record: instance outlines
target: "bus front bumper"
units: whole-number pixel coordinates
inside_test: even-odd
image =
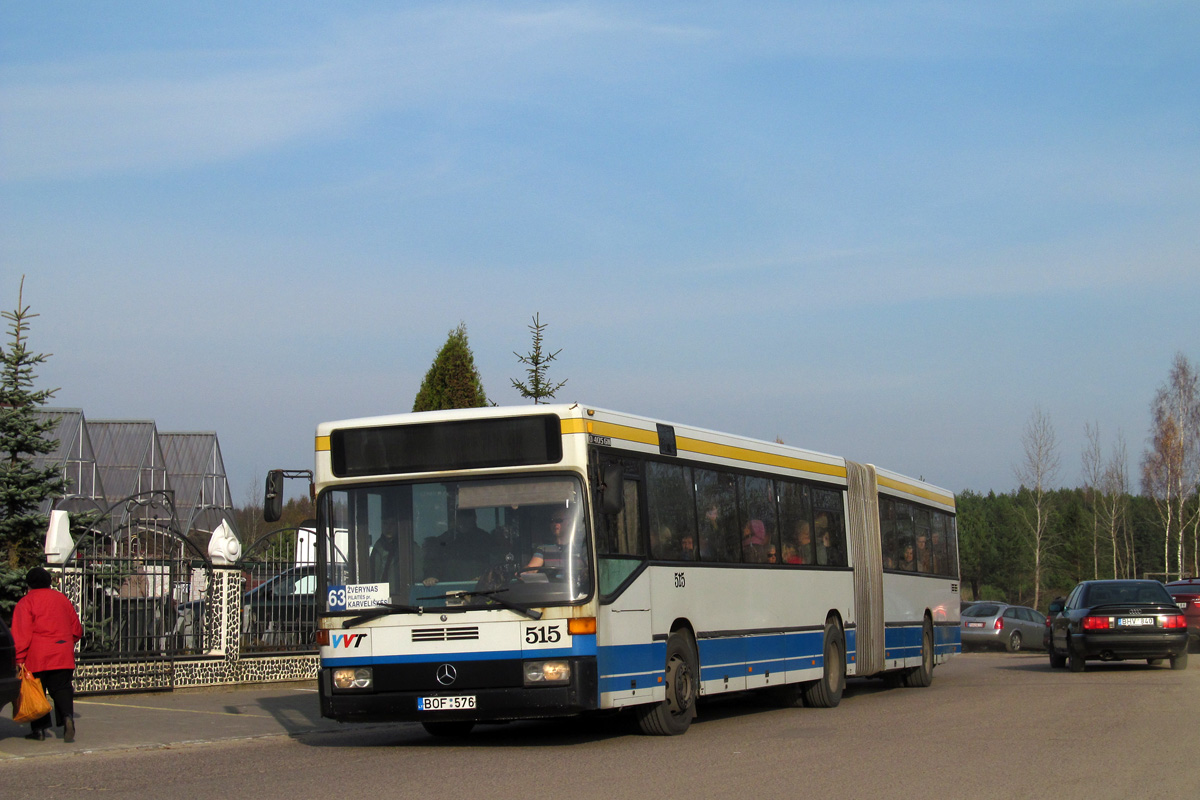
[[[321,716],[343,722],[431,721],[494,721],[569,716],[598,709],[598,683],[595,659],[582,659],[574,662],[570,681],[562,686],[463,688],[416,691],[337,691],[332,688],[332,669],[322,668],[320,676]],[[470,702],[472,707],[449,707]],[[422,710],[421,705],[433,706],[436,710]]]

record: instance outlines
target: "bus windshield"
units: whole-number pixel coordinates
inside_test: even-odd
[[[454,610],[503,607],[505,603],[533,607],[587,600],[593,587],[580,480],[574,476],[556,475],[503,479],[396,483],[337,489],[323,493],[318,509],[318,526],[325,541],[331,586],[344,585],[350,595],[360,597],[359,610],[384,603],[400,606]],[[326,611],[348,608],[326,596]]]

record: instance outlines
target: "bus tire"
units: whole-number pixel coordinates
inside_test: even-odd
[[[821,679],[807,683],[803,690],[803,701],[806,706],[816,708],[833,708],[839,704],[845,688],[845,650],[844,637],[840,628],[834,620],[828,620],[825,626],[823,640],[823,674]]]
[[[921,658],[921,666],[909,669],[904,678],[905,685],[912,688],[921,688],[928,687],[932,682],[932,675],[934,664],[934,650],[933,631],[930,622],[926,618],[922,631]]]
[[[685,733],[695,716],[697,699],[699,691],[699,669],[695,646],[687,630],[677,629],[670,634],[667,643],[665,679],[666,697],[662,702],[637,707],[636,711],[640,730],[647,735],[673,736]]]
[[[443,738],[459,738],[467,736],[472,730],[475,724],[473,721],[426,721],[421,723],[427,733],[433,736]]]

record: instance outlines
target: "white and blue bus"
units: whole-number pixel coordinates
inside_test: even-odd
[[[687,731],[700,697],[751,690],[770,691],[784,704],[832,707],[839,703],[847,676],[880,676],[911,686],[928,686],[934,667],[960,649],[958,567],[953,494],[919,480],[816,452],[574,404],[487,408],[396,415],[325,423],[317,428],[314,482],[317,494],[321,714],[345,722],[418,720],[434,735],[463,735],[477,723],[629,709],[647,734],[677,734]]]

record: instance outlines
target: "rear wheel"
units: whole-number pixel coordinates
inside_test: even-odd
[[[474,727],[475,723],[471,721],[427,721],[422,723],[425,730],[431,735],[444,738],[459,738],[468,735]]]
[[[1052,637],[1047,646],[1048,650],[1050,665],[1052,669],[1061,669],[1066,667],[1066,656],[1056,651]]]
[[[1022,634],[1018,631],[1013,631],[1008,640],[1006,647],[1007,651],[1011,653],[1020,651],[1022,644]]]
[[[1067,644],[1067,657],[1068,667],[1071,672],[1083,672],[1086,668],[1086,663],[1084,658],[1071,647],[1069,636]]]
[[[820,708],[833,708],[839,704],[845,688],[845,648],[844,639],[840,626],[833,620],[828,620],[825,626],[823,648],[823,674],[821,679],[806,684],[803,689],[803,701],[806,706]]]
[[[638,707],[638,720],[641,731],[649,735],[678,735],[686,732],[695,716],[695,707],[699,689],[699,675],[698,658],[690,635],[683,628],[670,633],[667,644],[666,665],[666,698],[662,702]]]
[[[931,685],[933,668],[934,656],[933,631],[930,623],[927,618],[922,630],[921,663],[919,667],[911,668],[905,675],[904,682],[906,686],[916,688],[923,688]]]
[[[1178,655],[1170,660],[1171,670],[1183,670],[1187,669],[1188,661],[1188,653],[1186,649]]]

